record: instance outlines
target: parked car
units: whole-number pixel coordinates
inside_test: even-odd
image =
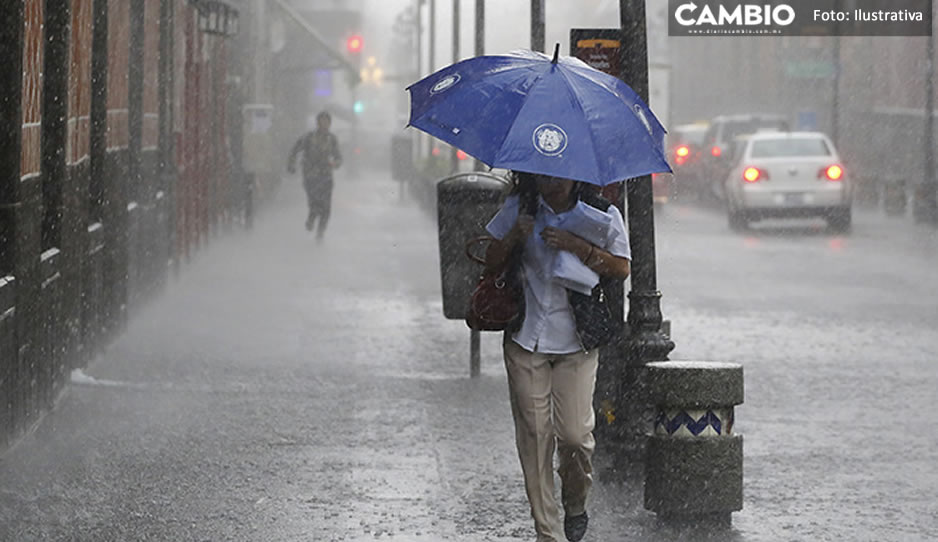
[[[755,133],[760,130],[771,129],[785,131],[791,129],[785,116],[770,114],[743,114],[718,116],[712,120],[703,140],[703,152],[700,164],[700,173],[703,183],[709,189],[704,192],[721,200],[725,198],[722,182],[726,176],[730,167],[729,159],[731,154],[731,147],[735,138]]]
[[[803,217],[824,217],[833,230],[847,232],[851,225],[852,185],[834,145],[826,135],[820,132],[759,132],[738,139],[730,164],[730,170],[723,184],[727,200],[729,226],[735,230],[745,229],[750,222],[764,218]]]
[[[679,125],[670,130],[668,134],[668,158],[673,171],[673,182],[672,193],[679,198],[685,196],[698,197],[700,192],[700,164],[703,151],[703,141],[709,125],[705,123],[699,123]]]

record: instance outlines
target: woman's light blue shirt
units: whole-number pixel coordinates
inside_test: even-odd
[[[532,233],[525,242],[522,260],[526,313],[521,329],[513,335],[512,339],[527,351],[557,354],[566,354],[582,350],[576,331],[575,323],[566,288],[550,279],[556,250],[547,246],[540,234],[547,227],[563,228],[564,217],[570,212],[557,213],[538,195],[538,209]],[[607,211],[612,217],[605,245],[600,248],[620,257],[631,259],[629,241],[621,213],[614,205]],[[497,239],[502,239],[515,225],[519,211],[519,196],[513,195],[508,197],[499,211],[486,226],[487,231]]]

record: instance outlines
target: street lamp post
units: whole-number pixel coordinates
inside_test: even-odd
[[[485,54],[485,0],[476,0],[475,5],[475,56],[481,56]],[[484,165],[480,160],[474,160],[474,171],[484,171]]]
[[[452,63],[454,64],[459,61],[460,24],[460,0],[453,0],[453,8],[452,23],[453,27],[452,31],[453,43],[452,41],[453,57]],[[458,166],[459,160],[457,155],[458,151],[456,147],[451,147],[451,168],[453,172],[458,171]]]
[[[531,49],[534,51],[545,52],[545,9],[544,0],[531,0]]]
[[[626,182],[629,234],[632,255],[631,290],[629,294],[628,333],[622,346],[622,352],[625,362],[621,368],[619,403],[625,410],[626,419],[621,426],[625,434],[619,435],[625,454],[642,452],[646,429],[650,422],[642,385],[643,367],[647,362],[665,360],[675,344],[661,330],[662,317],[660,307],[661,292],[657,289],[654,215],[652,185],[650,174]],[[622,38],[620,53],[621,79],[647,102],[648,98],[648,66],[644,0],[620,0],[620,14]]]

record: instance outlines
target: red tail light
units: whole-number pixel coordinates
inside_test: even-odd
[[[720,157],[722,153],[722,149],[718,146],[714,146],[711,148],[711,152],[712,156],[716,157]]]
[[[840,181],[843,176],[843,170],[841,166],[835,164],[830,166],[826,168],[822,168],[819,172],[819,178],[822,177],[832,181]]]
[[[690,151],[688,146],[686,145],[680,145],[676,150],[676,155],[680,158],[684,158],[688,156]]]
[[[743,179],[748,183],[753,183],[762,180],[768,179],[768,174],[762,170],[755,167],[747,167],[743,173]]]

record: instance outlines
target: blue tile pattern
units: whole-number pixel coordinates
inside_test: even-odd
[[[720,436],[732,434],[733,418],[733,408],[728,409],[694,410],[674,410],[670,411],[660,410],[655,423],[655,434],[682,437],[697,437]]]

